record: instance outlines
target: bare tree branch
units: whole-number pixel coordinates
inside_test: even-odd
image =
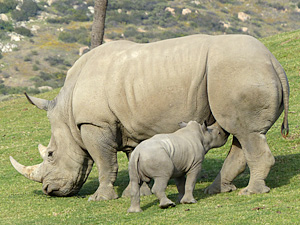
[[[92,28],[91,39],[91,48],[94,48],[102,44],[104,35],[105,23],[106,11],[108,0],[95,0],[94,7],[94,16]]]

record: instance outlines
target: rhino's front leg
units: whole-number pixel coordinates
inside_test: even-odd
[[[113,136],[110,129],[106,129],[95,126],[90,124],[86,124],[81,126],[81,131],[82,139],[84,143],[87,150],[93,159],[97,167],[99,175],[99,186],[96,192],[91,196],[90,195],[89,201],[107,200],[114,199],[118,198],[118,197],[113,187],[113,185],[116,179],[118,170],[117,157],[116,144],[114,141]]]
[[[231,183],[234,179],[236,177],[245,170],[246,164],[246,160],[241,145],[238,140],[234,136],[233,138],[233,142],[229,153],[223,165],[221,170],[218,175],[214,181],[210,186],[205,189],[205,193],[208,194],[215,194],[223,192],[228,192],[236,190],[236,186]]]

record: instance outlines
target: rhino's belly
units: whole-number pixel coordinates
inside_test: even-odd
[[[202,122],[208,118],[211,114],[207,99],[206,88],[206,82],[205,82],[196,87],[183,88],[171,83],[152,91],[151,90],[141,93],[140,100],[133,98],[123,100],[124,104],[118,104],[113,107],[114,113],[123,126],[123,135],[138,142],[153,136],[153,135],[161,133],[170,133],[179,129],[178,123],[183,121],[187,122],[191,120]]]

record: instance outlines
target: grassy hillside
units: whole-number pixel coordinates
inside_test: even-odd
[[[41,190],[41,184],[30,181],[16,172],[9,162],[10,154],[21,163],[27,165],[42,162],[37,149],[38,142],[47,145],[50,137],[50,127],[45,112],[37,109],[28,103],[24,97],[0,103],[0,200],[0,224],[7,224],[107,224],[259,224],[298,224],[300,217],[300,170],[299,166],[300,158],[300,95],[299,88],[300,78],[299,74],[300,62],[300,31],[295,31],[261,39],[264,44],[271,50],[286,70],[291,87],[289,120],[290,128],[290,135],[285,141],[280,134],[281,117],[272,128],[267,135],[269,146],[276,159],[276,163],[265,182],[271,188],[271,192],[267,194],[247,196],[237,196],[239,190],[247,185],[249,174],[248,169],[234,181],[238,191],[210,196],[203,193],[204,188],[211,184],[221,167],[229,148],[229,143],[219,149],[211,150],[206,157],[200,179],[196,185],[195,196],[199,203],[191,205],[178,205],[174,208],[163,210],[159,209],[157,199],[153,196],[141,197],[141,206],[144,212],[137,214],[127,214],[126,211],[130,204],[130,198],[120,198],[116,200],[99,202],[87,202],[88,197],[95,191],[98,186],[97,170],[94,168],[78,196],[63,198],[45,196]],[[128,182],[127,161],[125,155],[121,151],[118,155],[120,168],[115,188],[120,196]],[[167,194],[174,202],[178,196],[175,184],[171,181],[167,189]],[[57,89],[51,92],[38,95],[43,98],[51,99],[55,97],[59,91]]]
[[[19,5],[20,11],[15,9],[18,0],[0,0],[0,14],[3,13],[9,21],[0,20],[0,45],[13,45],[12,52],[0,51],[0,100],[10,94],[22,93],[25,88],[28,92],[39,93],[38,87],[45,86],[56,88],[61,86],[67,70],[79,57],[78,53],[80,47],[89,45],[90,39],[90,33],[93,16],[92,10],[94,2],[90,0],[53,0],[51,6],[46,1],[24,0],[25,6]],[[231,0],[197,0],[193,1],[189,0],[141,0],[127,1],[109,0],[108,4],[106,22],[105,41],[124,39],[139,42],[148,42],[196,33],[213,34],[245,33],[260,38],[283,32],[295,30],[300,28],[300,0],[239,0],[235,1]],[[12,40],[10,35],[15,33],[22,34],[20,41]]]

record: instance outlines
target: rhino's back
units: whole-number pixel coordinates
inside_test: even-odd
[[[182,121],[197,120],[208,116],[210,112],[208,106],[206,91],[206,79],[205,75],[207,50],[207,41],[211,37],[195,35],[186,37],[168,40],[147,44],[138,44],[125,41],[110,43],[95,49],[96,53],[89,59],[78,80],[74,98],[80,98],[77,100],[78,109],[75,113],[79,123],[84,120],[100,121],[109,114],[116,117],[124,127],[124,132],[135,139],[145,139],[157,133],[169,133],[178,129],[178,123]],[[87,97],[91,97],[90,101],[85,101]]]

